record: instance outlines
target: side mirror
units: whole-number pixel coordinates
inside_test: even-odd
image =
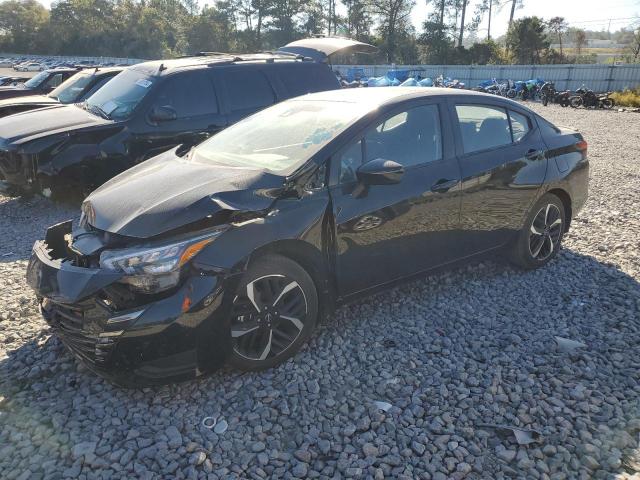
[[[168,106],[155,106],[152,110],[149,116],[150,120],[155,123],[160,123],[164,122],[173,121],[177,119],[177,112],[172,107]]]
[[[377,158],[366,163],[360,166],[356,173],[357,178],[363,185],[387,185],[399,183],[404,173],[404,168],[397,162],[380,158]]]

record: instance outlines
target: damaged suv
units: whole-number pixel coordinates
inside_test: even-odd
[[[0,173],[14,190],[37,192],[47,195],[74,190],[86,194],[122,171],[180,144],[186,150],[248,115],[280,101],[303,94],[340,88],[339,81],[325,62],[329,55],[338,53],[376,50],[371,46],[350,39],[308,39],[313,47],[303,51],[316,51],[315,59],[283,48],[279,52],[241,55],[209,53],[194,57],[141,63],[126,69],[83,103],[19,114],[0,120]],[[301,48],[302,41],[295,42],[292,48]]]
[[[587,144],[577,131],[558,128],[516,102],[489,95],[456,90],[403,88],[342,90],[308,95],[280,103],[241,121],[189,151],[170,150],[110,180],[85,199],[78,227],[68,221],[49,228],[44,240],[35,243],[26,279],[38,296],[43,315],[70,351],[96,372],[125,386],[194,378],[227,362],[246,371],[273,367],[293,355],[309,337],[320,319],[338,303],[420,273],[504,247],[512,260],[527,269],[543,266],[557,254],[563,235],[586,200],[588,177]]]

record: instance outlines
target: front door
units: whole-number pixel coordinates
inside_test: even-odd
[[[148,108],[143,118],[137,120],[137,125],[131,129],[139,130],[135,133],[132,148],[132,156],[138,161],[150,158],[180,144],[187,147],[196,145],[224,128],[227,124],[226,115],[222,114],[218,105],[218,100],[211,75],[206,71],[197,71],[178,74],[168,77],[163,84],[158,87],[159,91]],[[175,119],[154,120],[153,113],[157,108],[175,112]]]
[[[433,102],[399,110],[387,115],[364,132],[361,138],[347,146],[332,159],[332,168],[339,169],[339,175],[333,175],[331,191],[336,234],[336,263],[340,294],[344,296],[431,268],[455,259],[458,237],[460,202],[459,191],[460,171],[451,147],[450,129],[442,127],[448,124],[448,117],[442,105]],[[380,158],[395,161],[403,166],[404,173],[398,184],[389,185],[364,185],[357,180],[356,171],[361,164]]]

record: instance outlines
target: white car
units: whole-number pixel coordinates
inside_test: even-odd
[[[30,71],[41,71],[43,70],[43,66],[38,63],[32,62],[20,66],[19,71],[29,72]]]
[[[0,60],[0,68],[9,68],[13,66],[13,62],[11,60],[7,60],[3,59],[4,60]]]

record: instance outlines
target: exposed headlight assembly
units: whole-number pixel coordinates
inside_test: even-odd
[[[156,293],[173,287],[179,283],[181,267],[190,260],[225,230],[217,229],[206,234],[181,241],[154,246],[146,246],[135,248],[116,250],[105,250],[100,256],[100,268],[121,272],[125,274],[121,281],[144,293]]]

